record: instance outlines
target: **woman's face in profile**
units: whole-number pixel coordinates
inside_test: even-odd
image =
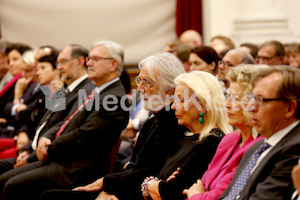
[[[209,64],[207,63],[201,58],[196,54],[195,53],[191,53],[189,59],[190,67],[190,71],[204,71],[212,74],[215,66],[212,66],[212,64]]]
[[[189,127],[193,127],[194,125],[199,124],[198,118],[202,108],[193,91],[185,85],[184,84],[180,84],[176,86],[175,95],[175,100],[171,108],[175,110],[175,114],[178,119],[178,124],[183,125],[187,127],[191,130]]]
[[[243,101],[244,89],[241,85],[235,82],[232,82],[230,85],[230,96],[226,101],[227,113],[229,120],[229,124],[232,126],[239,128],[242,126],[245,126],[246,122],[246,118],[243,111],[246,109],[246,103],[244,107],[243,105]]]

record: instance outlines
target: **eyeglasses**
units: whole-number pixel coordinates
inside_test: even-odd
[[[86,62],[92,61],[93,62],[97,62],[101,60],[110,60],[115,59],[110,57],[106,58],[98,56],[89,56],[87,57],[86,58]]]
[[[57,62],[56,64],[57,66],[60,65],[65,65],[70,61],[75,59],[76,58],[73,58],[69,59],[63,59]]]
[[[257,56],[256,59],[257,61],[262,60],[270,60],[278,56],[275,56],[277,55],[271,57],[261,56]]]
[[[251,95],[250,99],[252,100],[250,101],[254,100],[254,103],[259,106],[263,105],[263,103],[270,101],[284,101],[284,99],[280,98],[264,98],[260,96],[257,96]]]
[[[218,61],[218,63],[219,67],[221,65],[223,65],[224,69],[227,69],[229,67],[234,67],[234,65],[228,62],[226,62],[222,60]]]
[[[148,89],[152,86],[157,84],[159,83],[152,83],[149,78],[141,79],[138,75],[135,79],[136,85],[139,86],[142,84],[142,86],[146,89]]]

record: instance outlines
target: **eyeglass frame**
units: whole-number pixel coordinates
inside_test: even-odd
[[[268,60],[268,61],[279,56],[275,55],[270,57],[262,56],[256,56],[255,60],[258,61],[261,59],[262,60]]]
[[[93,63],[94,62],[97,62],[101,60],[112,60],[115,58],[110,57],[104,58],[106,57],[96,56],[91,56],[93,57],[87,56],[86,59],[86,63],[90,61],[91,59]]]
[[[147,89],[151,88],[153,85],[156,85],[160,83],[152,83],[152,81],[148,78],[142,79],[138,76],[136,76],[135,81],[135,82],[138,87],[142,84],[143,84],[143,87]]]
[[[285,99],[281,98],[264,98],[260,96],[254,96],[253,93],[250,97],[250,105],[253,99],[254,100],[254,104],[260,106],[264,104],[265,102],[274,101],[286,101]]]
[[[218,63],[219,68],[221,64],[222,65],[224,66],[224,69],[226,69],[230,67],[234,67],[234,65],[230,63],[229,65],[229,63],[222,60],[219,60]]]
[[[72,58],[70,59],[63,59],[58,62],[56,62],[56,66],[61,65],[65,65],[69,62],[78,58]]]

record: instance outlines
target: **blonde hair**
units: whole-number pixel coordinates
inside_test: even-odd
[[[238,84],[244,88],[243,95],[244,96],[250,95],[251,94],[253,89],[252,84],[252,80],[259,70],[265,69],[270,67],[268,65],[260,64],[254,64],[256,65],[250,64],[241,64],[236,67],[232,68],[228,73],[226,77],[231,83],[234,82]],[[247,121],[245,122],[249,125],[251,120],[251,116],[250,112],[245,109],[243,111],[244,116],[245,116]]]
[[[192,71],[192,72],[179,75],[175,80],[176,85],[180,84],[184,84],[189,88],[196,94],[196,98],[200,100],[200,102],[206,105],[206,112],[203,117],[204,119],[203,128],[199,136],[199,140],[209,135],[211,130],[216,127],[218,127],[226,134],[232,131],[232,127],[228,123],[227,111],[224,106],[225,104],[225,98],[223,94],[221,86],[216,78],[211,74],[207,72],[201,71]]]

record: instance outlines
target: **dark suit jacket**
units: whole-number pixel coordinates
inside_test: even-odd
[[[92,180],[96,177],[108,173],[109,165],[109,154],[114,144],[118,141],[121,131],[126,128],[129,117],[129,111],[124,111],[120,105],[121,98],[126,95],[124,88],[121,81],[117,81],[103,90],[100,94],[99,102],[100,106],[99,111],[95,109],[95,100],[91,110],[87,110],[85,106],[80,113],[79,111],[66,127],[60,136],[54,139],[58,129],[52,128],[47,131],[43,136],[52,140],[52,145],[48,147],[48,157],[47,162],[49,165],[47,172],[48,178],[57,184],[62,186],[66,185],[81,184],[86,183]],[[103,98],[108,95],[111,95],[117,98],[117,104],[110,99],[104,103],[105,98]],[[106,104],[110,108],[116,105],[116,110],[112,111],[108,111],[105,107]],[[66,119],[79,107],[75,104],[71,110],[70,114]],[[55,125],[60,127],[60,124]]]
[[[133,200],[143,199],[140,190],[141,184],[146,176],[152,175],[157,176],[165,163],[169,153],[175,146],[175,145],[185,137],[184,133],[187,129],[185,127],[178,124],[173,110],[165,111],[167,110],[163,109],[155,114],[155,116],[147,120],[141,129],[130,163],[125,170],[118,173],[111,174],[104,176],[104,185],[103,190],[117,196],[121,200],[127,200],[135,199]]]
[[[64,121],[64,120],[71,110],[74,105],[77,105],[78,95],[78,91],[81,89],[85,90],[88,95],[95,87],[95,84],[90,80],[89,79],[85,79],[71,92],[70,92],[65,95],[66,99],[66,109],[61,111],[56,112],[52,112],[52,111],[45,108],[45,102],[41,100],[36,106],[35,110],[37,113],[36,115],[30,118],[30,121],[23,125],[18,131],[19,132],[25,131],[26,132],[30,135],[31,135],[31,139],[29,143],[23,147],[23,150],[29,150],[31,153],[26,161],[30,162],[37,161],[37,158],[35,152],[31,147],[32,141],[38,128],[45,122],[46,122],[46,124],[42,130],[41,130],[38,138],[39,138],[49,129],[59,123]],[[55,128],[58,130],[58,127]]]
[[[280,142],[276,144],[261,162],[254,172],[250,176],[246,183],[245,188],[241,191],[239,200],[249,200],[247,199],[256,200],[270,200],[283,199],[287,196],[290,191],[292,187],[291,172],[292,168],[297,164],[300,157],[300,124],[299,124],[289,132]],[[233,186],[238,176],[248,163],[249,159],[254,152],[264,141],[259,141],[250,148],[244,155],[241,161],[230,185],[219,198],[220,199],[224,198],[229,192]]]

